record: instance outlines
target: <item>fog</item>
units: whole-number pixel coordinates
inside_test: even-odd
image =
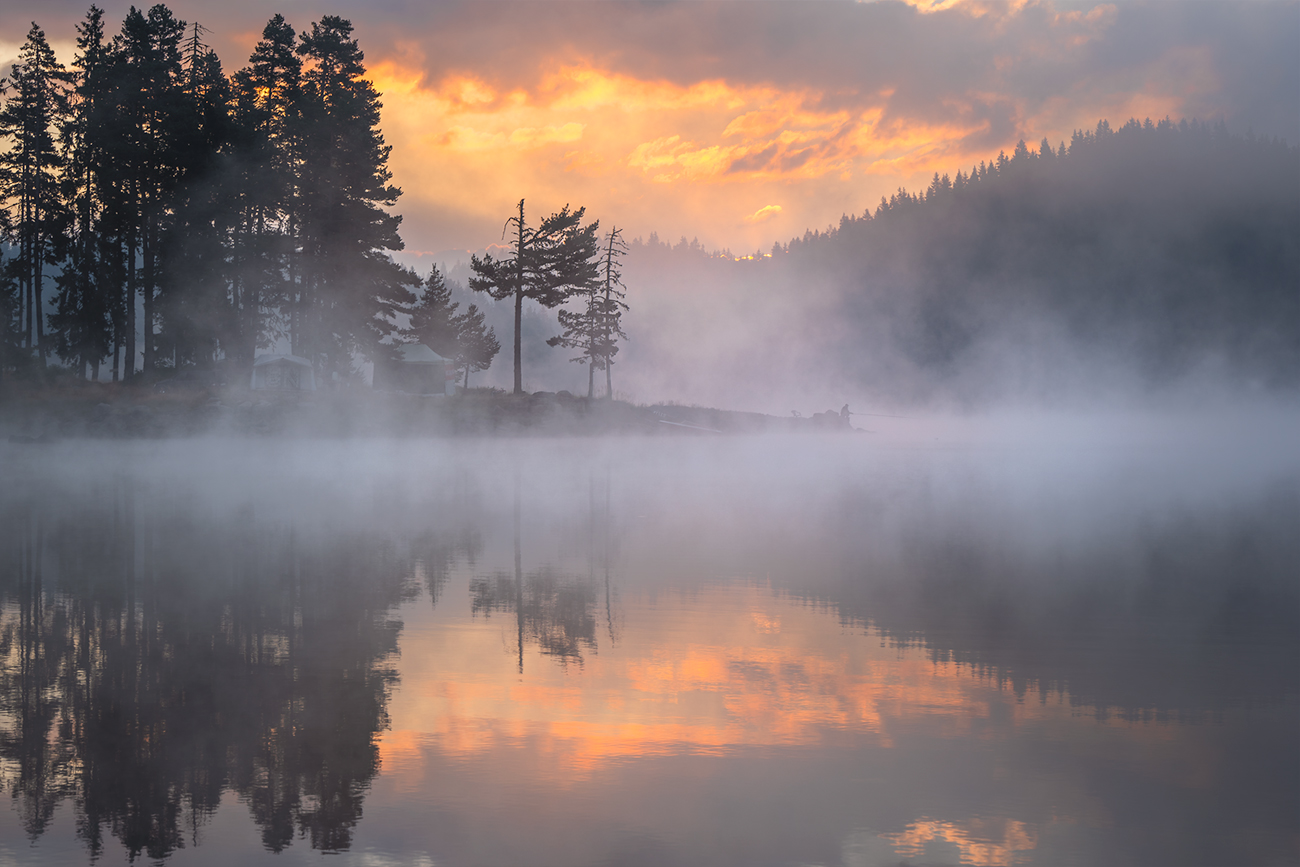
[[[1070,142],[1040,142],[936,178],[927,190],[899,193],[833,225],[761,251],[709,251],[687,240],[635,239],[626,260],[628,338],[614,362],[615,393],[640,402],[672,401],[786,415],[840,408],[907,415],[909,410],[964,414],[1039,409],[1066,411],[1139,409],[1190,410],[1210,402],[1293,400],[1300,382],[1300,294],[1296,290],[1300,260],[1300,154],[1294,146],[1196,122],[1131,122],[1076,132]],[[549,312],[534,307],[525,323],[525,375],[533,389],[585,391],[585,369],[542,342],[557,330]],[[509,370],[499,364],[479,381],[506,385]],[[497,308],[497,334],[508,334],[506,309]],[[464,283],[468,269],[453,267],[450,273]]]
[[[0,819],[0,840],[16,862],[139,854],[177,864],[297,860],[328,850],[347,863],[716,863],[954,864],[979,850],[1028,863],[1266,863],[1288,851],[1300,766],[1293,735],[1299,692],[1300,451],[1292,436],[1300,416],[1275,413],[1214,424],[1146,417],[917,422],[893,435],[435,439],[209,438],[0,446],[4,670],[0,747],[16,811]]]

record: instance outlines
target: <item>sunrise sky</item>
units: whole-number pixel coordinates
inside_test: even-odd
[[[923,187],[934,172],[951,172],[1013,148],[1018,139],[1067,141],[1073,129],[1132,117],[1224,119],[1233,130],[1300,140],[1300,3],[1252,3],[920,2],[467,2],[419,3],[402,0],[273,3],[233,0],[216,5],[180,0],[169,4],[181,19],[203,23],[229,74],[244,65],[266,19],[278,10],[300,31],[325,13],[352,19],[373,81],[384,97],[383,130],[392,148],[391,169],[404,194],[398,206],[411,265],[448,251],[480,249],[496,241],[515,201],[525,196],[536,214],[570,203],[636,237],[656,231],[665,239],[697,237],[708,247],[749,253],[863,210],[900,186]],[[81,0],[20,0],[0,8],[0,60],[6,70],[34,17],[66,60],[70,60],[75,24],[86,12]],[[129,6],[108,1],[106,15],[117,26]]]

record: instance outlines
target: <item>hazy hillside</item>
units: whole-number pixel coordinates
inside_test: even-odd
[[[938,178],[919,195],[903,191],[823,232],[810,232],[754,260],[709,253],[690,243],[664,244],[653,238],[633,244],[628,263],[630,336],[615,387],[647,400],[668,397],[775,411],[824,409],[841,401],[999,403],[1108,399],[1209,387],[1228,392],[1292,391],[1300,381],[1300,151],[1279,141],[1231,135],[1220,125],[1130,122],[1114,132],[1106,122],[1055,147],[1022,147],[987,164]]]

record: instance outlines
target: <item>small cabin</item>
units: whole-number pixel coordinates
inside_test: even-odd
[[[378,389],[424,395],[435,395],[454,394],[455,367],[453,361],[442,356],[424,344],[404,344],[396,347],[400,358],[396,361],[377,360],[374,367],[373,386]]]
[[[315,385],[313,368],[311,362],[299,356],[284,354],[266,354],[255,357],[250,386],[254,390],[283,391],[315,391]]]

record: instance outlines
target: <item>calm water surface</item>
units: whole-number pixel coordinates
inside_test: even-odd
[[[1183,438],[1132,430],[1119,437],[926,438],[670,439],[600,441],[184,442],[0,447],[0,783],[11,799],[0,815],[0,864],[81,863],[423,865],[1279,865],[1300,861],[1300,450],[1281,436]]]

